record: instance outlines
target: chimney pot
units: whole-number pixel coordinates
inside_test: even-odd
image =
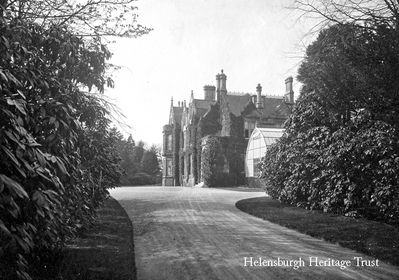
[[[205,100],[214,101],[215,99],[215,93],[216,89],[215,86],[207,85],[206,85],[203,87],[204,91],[204,98]]]
[[[293,82],[293,77],[291,76],[285,79],[285,99],[287,103],[294,103],[294,99]]]
[[[226,85],[226,81],[227,77],[224,73],[222,68],[221,73],[219,76],[220,82],[220,91],[222,91],[227,92]]]

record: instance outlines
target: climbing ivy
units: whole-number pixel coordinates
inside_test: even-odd
[[[223,175],[223,171],[222,169],[224,161],[221,146],[219,140],[215,137],[209,136],[206,140],[202,150],[201,157],[202,161],[201,163],[202,177],[206,186],[211,187],[215,187],[220,185]]]

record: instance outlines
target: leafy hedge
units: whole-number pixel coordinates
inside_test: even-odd
[[[104,102],[99,95],[88,93],[83,90],[95,88],[101,93],[107,84],[112,86],[112,81],[104,77],[105,62],[110,56],[110,52],[97,41],[89,43],[73,35],[65,28],[54,27],[44,28],[38,25],[14,20],[5,20],[0,17],[0,182],[0,254],[1,262],[0,275],[6,279],[30,279],[28,267],[41,258],[44,252],[62,246],[67,239],[73,236],[78,229],[86,225],[92,219],[95,209],[107,195],[106,189],[119,184],[119,159],[114,146],[117,139],[115,130],[110,130]]]
[[[399,99],[399,83],[397,78],[399,74],[399,59],[397,55],[399,48],[399,38],[396,30],[392,30],[385,26],[379,26],[374,30],[358,28],[351,25],[337,25],[321,32],[318,38],[307,50],[307,55],[299,70],[298,78],[304,85],[291,117],[286,124],[286,132],[280,140],[268,150],[265,159],[260,166],[268,195],[279,200],[308,208],[340,213],[350,216],[361,216],[385,221],[390,223],[399,224]]]

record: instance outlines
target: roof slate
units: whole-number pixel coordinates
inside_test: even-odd
[[[196,114],[200,117],[201,117],[209,110],[211,105],[215,104],[215,101],[206,100],[198,99],[193,99],[193,103],[194,107],[196,110]]]
[[[227,94],[227,99],[228,105],[230,112],[236,116],[240,116],[242,112],[248,103],[251,99],[251,95],[249,94],[239,95],[233,94],[235,95]]]
[[[285,102],[283,98],[275,97],[262,96],[263,98],[263,108],[259,110],[263,117],[268,117],[287,118],[290,113],[290,109]],[[236,116],[240,116],[248,104],[251,100],[251,94],[245,94],[239,95],[235,93],[233,94],[227,94],[227,101],[229,106],[230,112]]]

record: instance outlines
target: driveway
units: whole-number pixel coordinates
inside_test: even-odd
[[[378,262],[379,266],[356,266],[355,257],[374,262],[373,258],[303,234],[249,215],[237,209],[234,204],[241,199],[263,196],[263,192],[247,192],[218,189],[172,187],[125,187],[111,190],[111,194],[121,203],[133,222],[137,272],[138,280],[174,279],[286,279],[399,279],[399,268]],[[350,260],[352,265],[343,269],[328,263],[328,259],[340,262]],[[319,266],[310,265],[310,260],[326,261]],[[255,266],[259,260],[264,261],[264,266]],[[293,269],[295,261],[300,268]],[[277,262],[277,266],[272,266],[272,262]]]

